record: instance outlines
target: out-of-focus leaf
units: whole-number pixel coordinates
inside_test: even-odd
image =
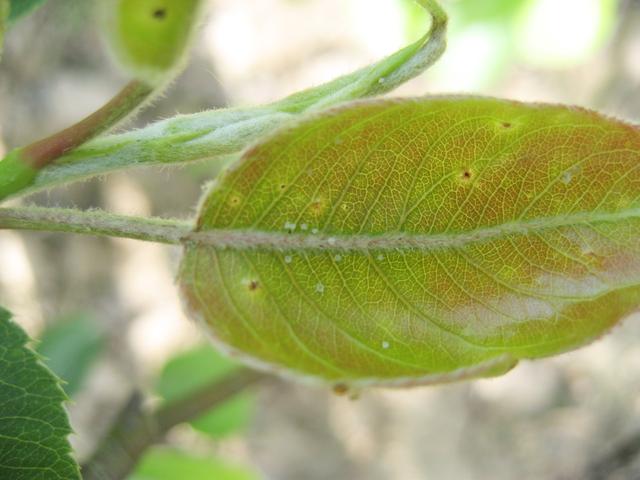
[[[189,351],[171,359],[164,368],[158,382],[157,391],[166,401],[175,401],[215,381],[223,378],[235,370],[238,366],[222,356],[209,346],[202,347]],[[213,437],[218,438],[235,433],[245,427],[251,417],[254,407],[254,397],[249,393],[241,393],[204,415],[191,422],[192,426],[198,430]]]
[[[71,450],[67,437],[72,432],[62,403],[67,399],[57,378],[41,363],[37,355],[26,346],[28,337],[11,319],[7,311],[0,309],[0,478],[10,480],[48,480],[52,479],[69,480],[80,479],[78,466],[71,456]]]
[[[271,136],[252,148],[218,180],[203,202],[195,231],[188,237],[178,282],[192,312],[230,351],[254,366],[349,386],[399,386],[440,382],[502,374],[518,361],[558,354],[595,340],[640,305],[640,128],[579,108],[521,103],[490,98],[444,97],[359,102],[312,116]]]
[[[233,465],[216,458],[204,458],[189,455],[176,450],[155,447],[146,454],[129,480],[176,480],[180,479],[191,480],[256,480],[260,477],[248,468]]]
[[[469,25],[474,25],[497,22],[503,25],[508,25],[518,13],[528,0],[460,0],[453,2],[449,2],[446,6],[450,14],[452,26],[456,31]],[[402,0],[402,5],[405,11],[407,22],[407,27],[411,37],[417,34],[419,26],[423,25],[426,17],[423,9],[420,9],[414,0]],[[453,36],[457,33],[454,31]]]
[[[28,14],[32,11],[46,2],[48,0],[10,0],[10,5],[9,22],[11,23]]]
[[[521,10],[523,6],[528,0],[461,0],[452,5],[455,15],[460,17],[460,22],[465,22],[470,23],[490,21],[509,22]]]
[[[65,382],[64,388],[67,394],[72,396],[80,389],[87,374],[93,364],[100,354],[104,346],[104,338],[90,317],[83,315],[78,315],[54,325],[46,330],[37,346],[37,350],[43,357],[49,368]]]
[[[528,0],[520,13],[515,28],[515,38],[519,53],[525,61],[536,66],[558,68],[570,68],[583,62],[599,48],[604,45],[605,40],[614,29],[618,0]]]

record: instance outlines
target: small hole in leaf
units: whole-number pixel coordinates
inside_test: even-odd
[[[166,18],[167,14],[167,10],[164,8],[158,8],[154,10],[152,14],[155,19],[157,19],[161,20]]]
[[[468,170],[464,170],[461,175],[462,180],[467,181],[471,180],[472,176],[472,172],[467,169]]]
[[[259,282],[256,280],[251,280],[249,283],[248,287],[250,291],[256,291],[259,287]]]

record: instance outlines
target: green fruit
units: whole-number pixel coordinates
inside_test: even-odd
[[[107,16],[107,27],[112,46],[117,58],[124,68],[132,72],[136,77],[155,84],[169,71],[179,68],[182,64],[200,12],[201,0],[107,0],[108,9]]]

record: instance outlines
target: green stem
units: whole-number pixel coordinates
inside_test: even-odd
[[[253,108],[217,110],[176,117],[153,124],[141,129],[92,141],[63,156],[54,163],[37,172],[32,184],[20,193],[33,193],[60,185],[101,175],[117,170],[139,166],[178,164],[213,158],[226,158],[239,152],[249,145],[304,113],[326,108],[339,103],[387,93],[421,73],[435,63],[446,49],[447,16],[435,0],[420,0],[417,2],[430,13],[432,20],[430,31],[416,42],[380,61],[320,86],[297,93],[271,104]]]
[[[13,150],[0,163],[0,200],[21,191],[33,183],[39,171],[51,164],[59,158],[92,139],[112,128],[134,112],[148,99],[155,89],[144,82],[134,80],[127,85],[110,101],[100,109],[74,125],[64,130],[30,145]]]
[[[192,229],[192,223],[173,219],[149,218],[117,215],[97,210],[83,211],[70,209],[30,207],[28,208],[0,208],[0,229],[8,229],[74,233],[91,235],[134,239],[169,244],[181,244],[183,238],[189,235]]]
[[[23,161],[36,170],[40,170],[58,158],[110,129],[132,113],[152,94],[154,88],[135,79],[128,84],[111,100],[101,108],[78,123],[51,136],[36,142],[28,146],[21,148]]]

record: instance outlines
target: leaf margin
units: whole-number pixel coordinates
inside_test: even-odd
[[[69,400],[62,387],[62,382],[45,364],[42,357],[29,346],[29,337],[19,325],[13,321],[12,316],[8,310],[0,307],[0,329],[4,331],[4,335],[0,336],[3,340],[0,344],[0,353],[13,357],[14,363],[17,357],[27,363],[32,374],[35,370],[40,374],[38,380],[48,383],[47,387],[51,395],[49,399],[50,405],[54,405],[53,410],[57,413],[59,425],[55,428],[61,436],[54,438],[57,449],[56,454],[65,472],[57,472],[55,475],[66,480],[81,479],[79,466],[72,455],[72,449],[68,439],[69,435],[73,433],[64,404]],[[8,467],[12,471],[16,478],[21,478],[15,473],[22,468]],[[26,395],[40,397],[42,393],[37,393],[26,391]],[[11,386],[24,390],[22,386],[3,382],[3,384]],[[26,467],[32,469],[36,468],[49,469],[54,467]],[[33,417],[36,421],[44,421],[44,420]]]

